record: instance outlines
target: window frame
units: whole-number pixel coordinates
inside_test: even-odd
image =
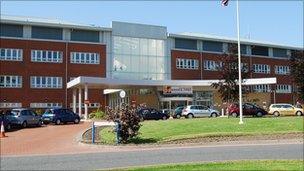
[[[0,88],[22,88],[22,76],[16,75],[0,75]],[[14,79],[14,83],[13,81]]]
[[[99,53],[91,52],[71,52],[70,55],[70,63],[75,64],[86,64],[99,65],[100,63],[100,55]]]
[[[0,61],[23,61],[23,49],[11,48],[0,48]],[[5,54],[2,54],[3,53]]]

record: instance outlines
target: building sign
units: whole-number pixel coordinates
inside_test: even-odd
[[[163,89],[163,94],[193,94],[193,90],[191,86],[164,86]]]

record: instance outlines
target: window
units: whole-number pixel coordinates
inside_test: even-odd
[[[0,60],[7,61],[21,61],[23,60],[23,56],[22,52],[23,53],[22,49],[18,49],[4,48],[0,48]]]
[[[71,63],[82,64],[100,64],[100,57],[98,53],[81,52],[71,52]]]
[[[31,88],[62,88],[62,77],[53,77],[37,76],[31,76]]]
[[[252,55],[267,56],[269,56],[268,47],[258,46],[251,46],[252,50],[250,51],[252,51]]]
[[[265,64],[255,64],[254,63],[253,68],[254,73],[265,73],[269,74],[270,72],[270,66]]]
[[[0,36],[11,37],[23,37],[23,26],[21,25],[7,24],[1,23],[0,26]]]
[[[218,71],[222,66],[222,62],[218,62],[209,60],[205,60],[204,63],[204,70]]]
[[[177,58],[176,61],[176,67],[179,69],[193,69],[197,70],[199,67],[199,61],[194,59],[193,59]]]
[[[31,61],[34,62],[49,62],[58,63],[62,63],[63,56],[63,52],[59,51],[54,51],[38,50],[32,50],[31,53]]]
[[[203,51],[218,52],[223,52],[223,44],[222,42],[208,41],[203,41]]]
[[[0,78],[0,87],[3,88],[1,87],[8,88],[21,88],[22,86],[22,76],[18,76],[6,75],[1,75]]]
[[[253,91],[256,92],[270,92],[270,86],[268,85],[254,85],[253,87]]]
[[[59,28],[41,27],[37,26],[32,26],[32,38],[45,39],[51,39],[58,40],[62,40],[63,34],[63,29]]]
[[[0,108],[21,108],[22,107],[22,103],[15,103],[9,102],[11,103],[7,103],[3,102],[5,103],[0,103]]]
[[[275,72],[276,74],[285,75],[289,75],[290,73],[290,67],[288,66],[275,66]]]
[[[71,40],[73,41],[77,41],[94,42],[99,42],[99,32],[97,31],[81,30],[73,29],[71,33]]]
[[[30,107],[33,108],[57,108],[58,106],[58,108],[62,107],[62,103],[30,103]]]
[[[287,50],[285,49],[273,48],[273,57],[283,57],[287,58]]]
[[[281,85],[276,85],[276,92],[279,93],[291,93],[291,85],[279,84]]]
[[[175,41],[175,48],[186,49],[193,50],[197,50],[197,40],[188,39],[184,39],[176,38]]]
[[[241,50],[240,48],[241,52],[241,54],[245,54],[246,56],[247,52],[247,45],[241,44],[240,46]],[[237,47],[238,48],[237,44],[228,44],[228,50],[235,50],[237,54],[237,49],[238,51]]]
[[[88,106],[88,108],[99,108],[101,106],[100,103],[89,103]],[[73,108],[73,103],[70,103],[70,108]],[[82,108],[84,108],[84,105],[86,104],[82,103]],[[78,103],[76,103],[76,108],[78,108]]]

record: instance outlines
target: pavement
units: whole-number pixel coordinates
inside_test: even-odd
[[[178,147],[162,148],[130,151],[100,152],[76,154],[50,155],[29,156],[7,157],[1,157],[1,170],[79,170],[88,170],[105,169],[125,167],[136,166],[140,166],[175,163],[223,161],[232,160],[253,160],[257,159],[261,160],[266,159],[294,159],[303,160],[303,143],[292,144],[294,143],[284,144],[245,144],[205,146]]]
[[[75,150],[79,149],[79,144],[76,140],[76,137],[80,135],[86,129],[90,126],[91,122],[81,122],[78,124],[54,125],[48,125],[40,127],[35,127],[17,130],[5,133],[8,137],[0,139],[1,156],[14,155],[26,155],[49,154],[60,154],[71,153],[75,152]]]

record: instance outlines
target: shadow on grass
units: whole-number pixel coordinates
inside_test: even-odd
[[[140,144],[156,143],[158,142],[157,139],[151,138],[145,138],[135,137],[137,138],[132,138],[129,142],[129,143]]]

